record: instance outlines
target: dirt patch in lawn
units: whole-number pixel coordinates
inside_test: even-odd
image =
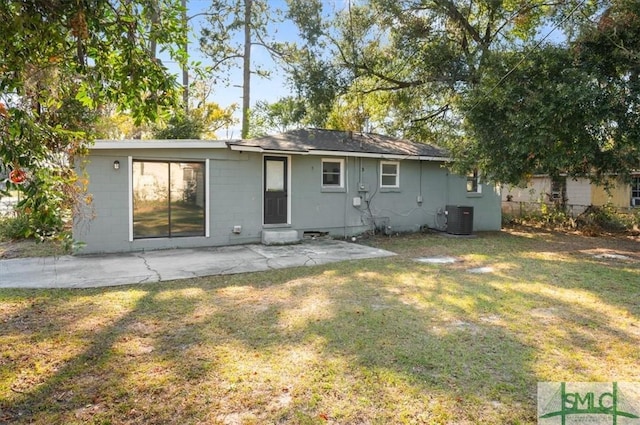
[[[640,242],[640,235],[633,233],[603,233],[597,236],[591,236],[585,235],[577,231],[572,232],[554,231],[549,231],[534,227],[524,226],[511,226],[503,228],[503,232],[518,236],[530,237],[544,235],[550,238],[554,238],[557,242],[561,242],[562,246],[573,247],[577,250],[593,248],[595,246],[602,247],[628,249],[637,249]]]
[[[543,239],[539,241],[541,251],[565,252],[609,262],[640,262],[640,236],[632,234],[605,234],[595,237],[586,236],[576,232],[553,232],[529,227],[519,226],[504,229],[504,232],[514,236],[529,237],[544,235]]]

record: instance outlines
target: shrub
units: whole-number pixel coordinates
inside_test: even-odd
[[[639,231],[640,225],[640,209],[629,212],[622,212],[610,204],[602,206],[590,206],[576,218],[559,205],[540,204],[540,207],[533,210],[529,210],[519,216],[512,214],[503,214],[503,225],[520,224],[546,227],[556,229],[577,229],[588,235],[595,236],[605,232],[612,232]]]
[[[579,227],[593,229],[600,229],[604,231],[619,232],[632,229],[634,227],[635,221],[634,215],[621,214],[613,205],[608,204],[603,206],[589,206],[583,213],[579,215],[576,221]]]
[[[532,225],[556,228],[575,228],[575,221],[571,216],[562,206],[553,204],[552,205],[541,203],[538,208],[526,210],[519,216],[512,214],[503,215],[503,224],[517,224]]]
[[[0,240],[8,240],[19,239],[24,238],[24,234],[26,233],[29,226],[29,219],[24,215],[20,214],[20,215],[9,216],[5,217],[0,217]]]

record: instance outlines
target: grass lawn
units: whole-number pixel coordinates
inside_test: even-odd
[[[536,422],[536,384],[540,381],[640,381],[640,242],[619,238],[589,238],[573,235],[512,230],[468,239],[424,234],[371,240],[371,244],[400,253],[397,257],[339,263],[322,266],[94,290],[0,290],[0,423],[34,424],[326,424],[454,423],[459,424],[530,424]],[[456,257],[457,263],[433,265],[417,262],[413,258],[432,255]],[[467,270],[481,267],[488,273],[471,273]],[[597,258],[597,254],[614,254],[626,256]]]

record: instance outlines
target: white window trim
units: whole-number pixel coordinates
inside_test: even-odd
[[[379,184],[380,188],[400,188],[400,161],[380,161],[379,170]],[[396,185],[383,185],[383,166],[385,165],[396,165],[396,173],[394,174],[396,178]],[[389,176],[393,174],[384,174],[385,176]]]
[[[129,231],[128,239],[129,243],[134,241],[133,230],[133,157],[128,155],[127,165],[128,163],[128,200],[129,214],[128,233]]]
[[[321,188],[327,188],[344,189],[345,185],[345,181],[344,177],[345,173],[345,162],[343,158],[322,158],[321,163]],[[339,185],[328,185],[324,184],[324,162],[329,162],[333,163],[337,162],[340,164],[340,168]]]
[[[204,179],[205,189],[205,237],[210,239],[210,183],[209,185],[210,179],[210,159],[206,157],[205,162],[205,175]]]
[[[134,240],[143,240],[146,238],[134,239],[133,222],[133,156],[128,156],[127,160],[128,168],[128,208],[129,212],[128,227],[128,242],[134,242]],[[204,179],[205,191],[205,232],[204,236],[192,236],[195,237],[201,237],[210,238],[210,186],[209,181],[210,177],[210,159],[206,158],[204,161],[205,167],[205,174]],[[173,162],[181,160],[169,159],[162,159],[162,161]],[[190,160],[190,162],[202,162],[202,160],[198,159],[196,160]],[[136,160],[144,161],[144,159],[138,159]]]
[[[640,175],[635,175],[635,174],[631,176],[630,195],[630,203],[631,207],[636,208],[640,207],[640,197],[636,196],[634,196],[634,192],[638,192],[639,191],[635,189],[639,186],[636,183],[636,178],[640,184]]]
[[[262,155],[262,165],[261,178],[262,182],[261,209],[261,221],[263,227],[277,227],[290,226],[291,224],[292,210],[291,198],[292,200],[291,191],[291,185],[292,155],[267,154]],[[265,157],[282,157],[287,158],[287,206],[287,222],[285,223],[273,225],[268,225],[264,223],[264,212],[265,204],[264,206],[265,195],[264,197],[266,183],[264,178],[265,174]]]

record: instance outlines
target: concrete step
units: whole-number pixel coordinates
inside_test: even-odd
[[[262,244],[267,245],[280,245],[295,244],[300,242],[299,234],[297,230],[289,229],[271,229],[267,230],[263,230],[261,240],[262,238]]]

